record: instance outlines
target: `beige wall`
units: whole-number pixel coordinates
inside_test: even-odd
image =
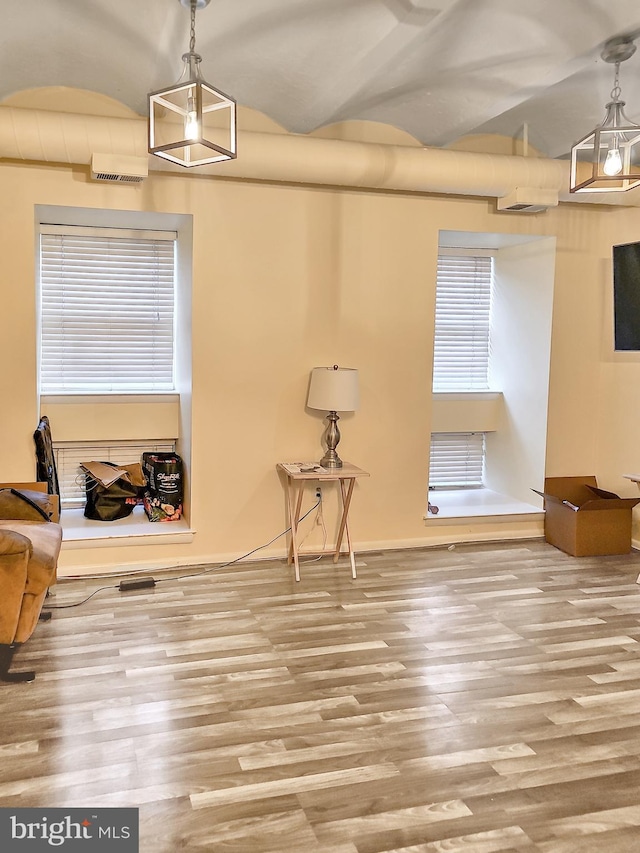
[[[610,489],[628,496],[637,496],[639,486],[624,479],[624,474],[640,472],[640,352],[614,352],[613,335],[613,278],[610,260],[606,257],[600,260],[595,298],[597,306],[594,335],[600,367],[601,391],[596,412],[598,428],[598,451],[596,469],[599,477],[607,477]],[[640,240],[640,211],[634,208],[628,211],[614,211],[608,218],[613,244],[620,244]],[[635,519],[634,540],[640,540],[640,507],[634,510]]]
[[[193,214],[193,364],[192,523],[197,532],[192,543],[64,551],[61,564],[64,571],[160,562],[193,563],[238,556],[271,539],[286,526],[282,487],[274,469],[277,461],[319,457],[323,421],[304,406],[309,372],[313,366],[336,363],[361,370],[361,409],[341,419],[341,455],[371,472],[371,479],[359,481],[352,508],[352,532],[361,548],[430,544],[424,521],[431,404],[431,364],[436,255],[439,229],[548,235],[557,237],[547,468],[550,475],[595,472],[605,485],[620,487],[621,470],[640,470],[638,431],[640,420],[640,362],[621,365],[602,352],[612,233],[634,240],[640,212],[567,204],[538,216],[494,213],[494,202],[477,198],[437,197],[307,187],[155,173],[140,186],[111,186],[89,182],[83,168],[0,163],[0,247],[3,255],[1,331],[6,366],[1,375],[0,470],[2,480],[32,479],[34,469],[32,434],[37,418],[34,204],[51,204]],[[282,539],[261,554],[284,553]]]

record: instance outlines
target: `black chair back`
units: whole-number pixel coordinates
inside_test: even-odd
[[[47,482],[48,486],[48,493],[58,495],[60,494],[50,426],[49,420],[47,416],[42,416],[34,433],[34,438],[36,449],[36,460],[37,464],[36,479],[39,482]]]

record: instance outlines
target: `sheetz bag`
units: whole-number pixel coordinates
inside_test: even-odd
[[[151,522],[162,522],[175,521],[181,518],[183,510],[183,466],[182,459],[176,453],[144,452],[142,465],[147,484],[144,491],[143,502],[146,514]]]

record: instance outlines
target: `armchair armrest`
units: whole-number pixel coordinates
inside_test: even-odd
[[[32,552],[32,545],[29,538],[15,531],[7,529],[0,529],[0,561],[5,557],[27,554],[28,557]]]
[[[13,643],[18,625],[27,578],[29,558],[32,552],[32,544],[28,538],[11,530],[0,530],[0,600],[3,604],[0,608],[0,645],[5,645]]]
[[[44,482],[21,482],[19,483],[0,483],[0,489],[6,489],[11,488],[18,489],[24,489],[32,491],[40,492],[47,495],[48,485]],[[51,504],[53,508],[53,512],[51,518],[51,522],[59,522],[60,518],[60,501],[58,495],[48,495]]]

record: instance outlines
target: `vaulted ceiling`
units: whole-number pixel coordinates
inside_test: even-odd
[[[196,49],[202,56],[203,77],[243,105],[261,111],[288,130],[302,134],[349,118],[382,122],[403,129],[427,146],[447,146],[468,134],[498,134],[517,138],[525,129],[531,144],[549,157],[565,157],[571,145],[601,121],[613,82],[613,68],[599,57],[604,43],[615,35],[640,35],[640,3],[636,0],[213,0],[196,15]],[[177,0],[4,0],[0,33],[0,101],[21,90],[49,86],[78,87],[111,96],[144,116],[147,92],[177,81],[189,40],[189,11]],[[629,116],[640,120],[640,51],[621,66],[621,88]]]

